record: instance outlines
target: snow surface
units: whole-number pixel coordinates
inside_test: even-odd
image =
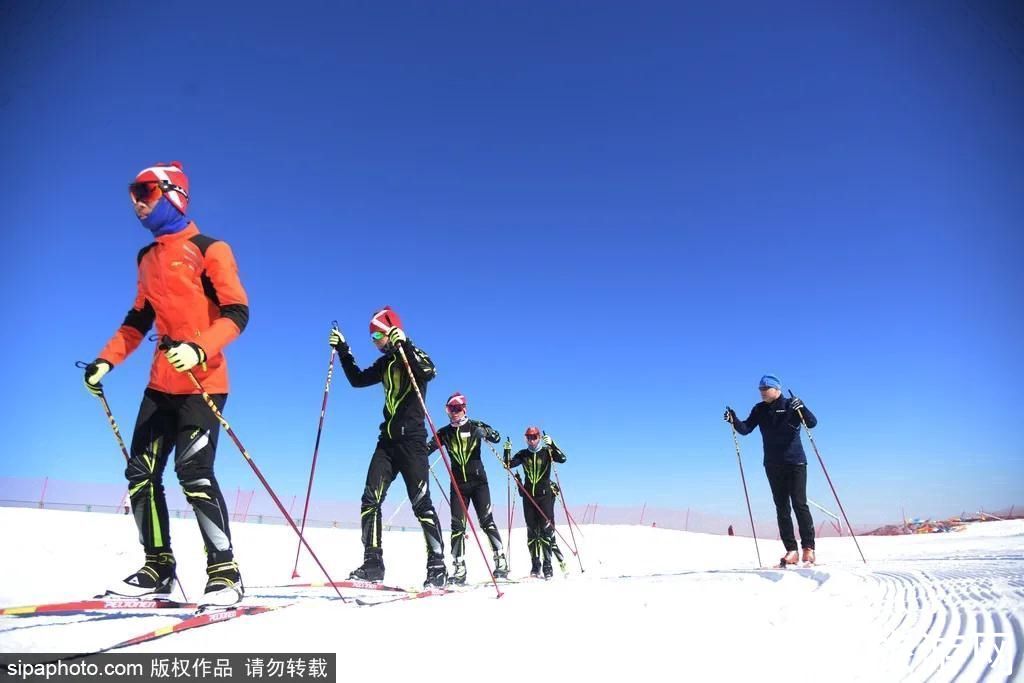
[[[632,526],[584,526],[578,538],[585,573],[562,542],[571,571],[569,577],[504,585],[501,600],[487,587],[450,595],[361,607],[341,603],[330,589],[300,591],[267,588],[290,583],[297,539],[290,527],[235,523],[234,541],[252,605],[297,603],[287,608],[173,635],[138,647],[134,651],[208,653],[337,652],[340,680],[411,680],[520,681],[746,680],[769,681],[1021,680],[1024,651],[1024,520],[976,524],[959,533],[858,539],[869,563],[863,565],[851,538],[819,539],[816,569],[758,570],[752,539]],[[119,515],[0,507],[4,551],[0,560],[0,606],[87,598],[135,570],[143,559],[131,518]],[[181,617],[144,615],[112,618],[82,616],[0,617],[0,653],[90,651],[175,622]],[[424,543],[419,532],[387,532],[384,539],[387,584],[420,586],[425,573]],[[362,560],[358,530],[310,529],[308,539],[335,579],[341,580]],[[194,600],[205,582],[203,550],[194,520],[171,521],[180,578]],[[523,528],[512,531],[510,559],[513,579],[529,572]],[[471,583],[487,578],[482,558],[470,536],[467,556]],[[323,579],[305,550],[298,570],[306,582]],[[762,562],[774,563],[783,551],[778,541],[761,541]],[[375,601],[391,600],[395,594],[345,592]]]

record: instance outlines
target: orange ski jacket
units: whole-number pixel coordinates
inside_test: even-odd
[[[97,357],[116,366],[135,350],[155,323],[157,333],[161,338],[166,335],[177,341],[196,343],[206,352],[206,367],[196,366],[192,371],[210,394],[228,394],[229,388],[226,358],[221,350],[245,329],[249,317],[248,300],[239,278],[234,257],[228,243],[201,234],[193,222],[178,233],[160,236],[139,252],[137,293],[132,307],[121,326]],[[185,373],[176,372],[157,347],[154,352],[148,387],[169,394],[199,394]]]

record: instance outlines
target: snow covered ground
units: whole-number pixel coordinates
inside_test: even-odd
[[[362,608],[330,599],[330,590],[310,590],[292,607],[173,635],[138,647],[137,652],[337,652],[341,680],[480,680],[492,683],[517,680],[596,681],[668,680],[987,681],[1024,680],[1024,521],[976,524],[959,533],[859,539],[869,564],[863,565],[850,538],[819,540],[817,568],[804,570],[759,570],[750,538],[715,536],[635,526],[584,526],[579,548],[585,574],[562,543],[572,569],[570,577],[505,585],[500,600],[491,588]],[[123,515],[0,508],[4,552],[0,558],[0,606],[89,598],[142,563],[132,521]],[[138,616],[110,619],[68,615],[63,617],[0,617],[0,653],[91,651],[179,620],[173,616]],[[297,540],[289,527],[234,524],[236,553],[254,604],[294,593],[265,587],[289,583]],[[422,535],[412,532],[389,532],[384,539],[387,584],[421,585],[425,571]],[[362,559],[356,530],[311,529],[308,538],[335,579],[343,579]],[[180,577],[194,600],[205,581],[202,546],[194,520],[171,520]],[[513,578],[528,573],[524,530],[513,529],[510,560]],[[481,556],[470,538],[468,561],[470,582],[486,579]],[[767,564],[782,555],[779,542],[761,542],[761,559]],[[304,550],[299,571],[305,581],[322,579]]]

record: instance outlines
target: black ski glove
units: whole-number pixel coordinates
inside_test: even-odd
[[[500,440],[500,434],[492,428],[481,425],[475,429],[474,434],[477,438],[484,439],[492,443],[498,443]]]

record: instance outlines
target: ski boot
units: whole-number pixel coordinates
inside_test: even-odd
[[[550,559],[545,559],[543,565],[543,578],[546,580],[551,580],[553,576],[553,570],[552,565]]]
[[[799,560],[797,550],[792,550],[794,551],[789,551],[781,558],[779,563],[778,568],[786,568],[797,564]]]
[[[108,594],[130,597],[166,597],[172,592],[176,574],[176,563],[172,553],[168,550],[163,552],[147,553],[145,557],[145,563],[138,571],[127,577],[121,582],[107,591]]]
[[[447,584],[447,572],[442,554],[428,557],[427,566],[427,573],[423,588],[427,589],[438,588],[443,589]]]
[[[814,548],[810,548],[804,547],[802,553],[801,562],[803,566],[807,567],[812,566],[816,563],[815,550]]]
[[[568,576],[569,572],[566,562],[563,560],[559,560],[559,566],[563,576]]]
[[[368,549],[364,551],[364,561],[362,565],[351,572],[348,578],[352,580],[365,581],[375,583],[383,582],[385,569],[382,558],[382,550],[378,549]]]
[[[505,555],[502,553],[496,553],[494,557],[495,567],[493,575],[495,579],[507,579],[509,572],[508,564]]]
[[[539,558],[533,556],[532,561],[530,575],[531,578],[541,578],[541,563]]]
[[[463,559],[459,558],[453,560],[453,572],[449,579],[449,581],[452,585],[461,586],[465,585],[467,572],[465,563]]]
[[[199,604],[200,609],[207,607],[227,607],[238,604],[244,596],[244,588],[238,565],[233,559],[233,553],[229,550],[216,552],[208,556],[208,562],[207,571],[208,579],[203,596]]]

